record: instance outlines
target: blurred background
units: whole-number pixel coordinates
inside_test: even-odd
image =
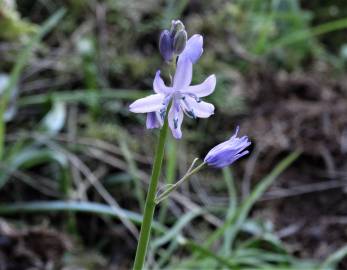
[[[0,113],[2,119],[0,127],[0,269],[129,269],[132,264],[157,133],[145,129],[145,115],[129,113],[128,106],[131,102],[150,93],[156,69],[167,70],[158,50],[158,39],[161,30],[169,28],[172,19],[182,19],[189,36],[200,32],[204,37],[204,54],[194,67],[193,82],[198,83],[214,72],[217,77],[216,91],[206,99],[215,105],[216,111],[212,118],[199,120],[184,119],[182,140],[168,139],[161,184],[170,184],[184,174],[195,157],[203,158],[211,147],[231,136],[236,126],[240,125],[240,135],[249,135],[252,142],[251,154],[224,171],[207,169],[195,175],[157,209],[147,265],[151,269],[347,269],[347,261],[343,260],[347,235],[347,76],[347,2],[342,0],[322,1],[276,0],[157,1],[77,0],[54,1],[50,0],[28,1],[0,0]]]

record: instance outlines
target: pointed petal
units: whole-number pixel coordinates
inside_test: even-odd
[[[148,114],[147,112],[146,127],[148,129],[160,128],[162,126],[162,122],[160,118],[160,115],[158,118],[157,112],[149,112]]]
[[[178,62],[179,61],[184,58],[188,58],[193,64],[199,59],[203,52],[203,38],[201,35],[197,34],[195,34],[187,41],[186,46],[183,52],[180,54],[179,58]]]
[[[173,88],[176,90],[181,90],[186,88],[190,85],[192,78],[192,62],[187,58],[183,58],[182,60],[177,62],[177,67],[173,82]]]
[[[216,78],[214,74],[212,75],[210,75],[205,81],[200,84],[192,86],[190,86],[185,90],[181,92],[187,93],[191,93],[199,97],[204,97],[210,95],[214,91],[216,84]]]
[[[164,95],[160,94],[153,94],[155,95],[150,95],[144,98],[139,99],[134,102],[129,106],[129,110],[132,112],[137,113],[146,113],[156,111],[158,111],[163,107]]]
[[[182,109],[180,109],[178,105],[178,107],[173,105],[174,103],[169,112],[168,119],[169,126],[172,132],[172,135],[175,137],[173,138],[180,139],[182,136],[181,125],[183,121],[183,114]]]
[[[159,69],[156,73],[153,83],[153,88],[156,93],[160,94],[167,94],[172,92],[172,87],[167,87],[164,82],[160,75],[160,71]]]
[[[214,114],[214,106],[213,104],[202,101],[198,102],[193,98],[188,96],[186,96],[186,104],[183,104],[182,102],[182,106],[188,110],[192,110],[196,117],[203,118],[207,118],[212,115]],[[188,105],[189,107],[186,106]]]

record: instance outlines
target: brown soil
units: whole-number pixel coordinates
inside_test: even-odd
[[[287,171],[271,189],[264,198],[266,216],[271,218],[282,237],[292,251],[302,257],[322,259],[346,243],[347,239],[346,225],[347,221],[347,198],[346,189],[347,184],[345,171],[347,164],[347,80],[334,78],[328,74],[286,73],[281,73],[260,72],[249,77],[245,91],[251,111],[243,121],[243,132],[250,135],[256,144],[255,148],[260,152],[261,168],[256,169],[254,175],[262,175],[270,170],[283,154],[288,153],[294,149],[302,150],[303,154],[291,169]]]

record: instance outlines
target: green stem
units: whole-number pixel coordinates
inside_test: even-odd
[[[156,195],[159,178],[161,170],[164,153],[164,149],[168,128],[167,112],[165,119],[164,124],[160,132],[159,140],[156,148],[154,165],[153,166],[151,178],[147,195],[144,211],[139,240],[136,252],[135,260],[133,268],[135,270],[142,270],[148,246],[151,230],[151,226],[156,205],[154,200]],[[167,110],[169,112],[169,106]]]
[[[167,142],[167,148],[166,153],[167,153],[166,157],[167,161],[166,172],[165,184],[168,185],[172,185],[174,182],[176,178],[176,174],[177,154],[177,146],[176,139],[172,138],[169,138]],[[168,202],[166,201],[161,205],[159,215],[159,223],[162,224],[164,223],[167,214],[168,208]]]
[[[202,162],[204,163],[202,163],[194,169],[192,169],[192,166],[188,171],[188,173],[183,176],[180,180],[166,190],[159,196],[155,199],[155,203],[158,204],[162,201],[167,198],[169,194],[192,175],[198,172],[206,163]],[[194,161],[192,165],[194,165],[195,162]]]

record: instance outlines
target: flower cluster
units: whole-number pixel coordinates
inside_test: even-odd
[[[185,47],[179,55],[177,61],[177,67],[173,78],[173,82],[171,86],[166,86],[160,75],[160,70],[157,71],[153,83],[154,94],[138,100],[130,105],[130,111],[137,113],[148,113],[146,125],[149,129],[154,128],[158,128],[162,126],[168,106],[171,101],[171,107],[169,111],[168,118],[169,125],[173,135],[177,140],[182,137],[181,125],[183,121],[184,114],[191,118],[206,118],[210,116],[214,113],[214,108],[213,104],[202,101],[201,98],[209,95],[214,91],[216,83],[216,79],[215,75],[210,75],[203,83],[196,85],[191,85],[192,78],[193,64],[197,62],[203,51],[203,36],[196,34],[191,37],[186,43]]]
[[[177,65],[171,86],[167,86],[161,77],[160,69],[157,71],[153,82],[153,89],[155,93],[144,98],[137,100],[130,105],[130,111],[137,113],[147,113],[146,127],[149,129],[162,127],[167,112],[168,110],[168,123],[173,135],[176,139],[180,139],[182,136],[181,126],[185,115],[191,118],[207,118],[214,113],[214,105],[203,101],[200,99],[213,93],[216,85],[216,78],[214,74],[207,77],[201,84],[191,85],[193,69],[193,65],[198,61],[203,52],[203,37],[198,34],[193,35],[187,41],[187,33],[182,22],[178,20],[173,20],[170,31],[166,29],[161,33],[159,43],[159,49],[161,54],[166,62],[176,61]],[[204,162],[211,166],[219,168],[229,165],[239,158],[249,153],[245,149],[251,144],[247,137],[237,138],[238,128],[235,134],[229,140],[214,147],[206,156]]]

